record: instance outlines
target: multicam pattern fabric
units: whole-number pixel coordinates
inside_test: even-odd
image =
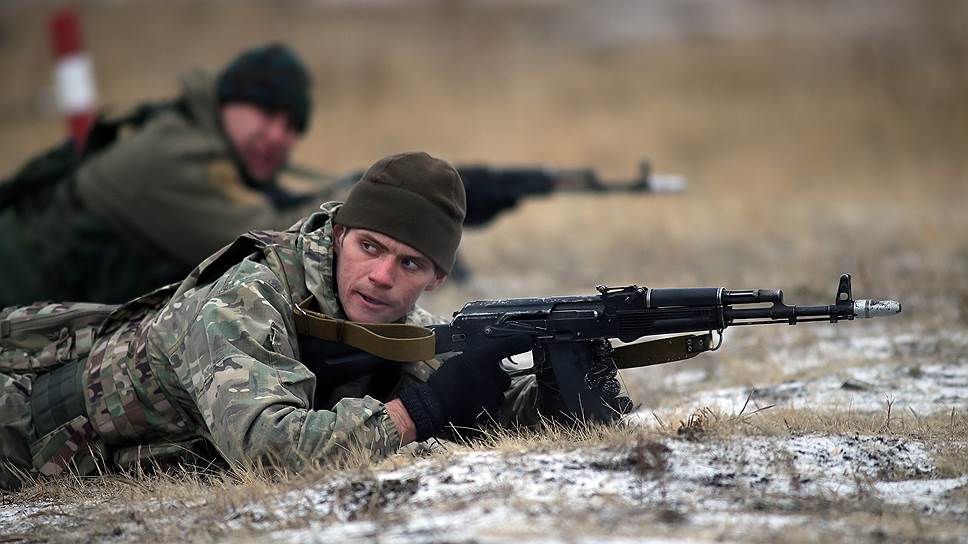
[[[32,420],[30,412],[30,398],[33,376],[29,374],[13,374],[0,371],[0,489],[11,489],[19,486],[20,475],[29,473],[32,469],[32,457],[30,449],[30,443],[34,437],[32,431]]]
[[[29,374],[18,375],[0,373],[0,489],[14,489],[19,487],[22,479],[33,474],[52,476],[67,472],[78,474],[89,474],[95,472],[99,466],[103,467],[106,458],[104,446],[86,416],[79,415],[39,438],[34,431],[30,407],[30,396],[33,376]]]
[[[367,380],[355,384],[327,383],[345,394],[325,409],[314,409],[318,387],[330,377],[314,374],[301,361],[292,310],[294,305],[312,294],[320,307],[335,317],[345,318],[333,290],[333,245],[331,215],[339,203],[327,203],[320,211],[285,232],[251,232],[201,263],[181,285],[164,288],[117,308],[101,325],[85,365],[85,396],[87,417],[75,418],[38,443],[31,435],[29,414],[23,415],[30,398],[30,377],[0,375],[0,439],[9,432],[21,437],[0,446],[0,457],[22,467],[26,461],[36,471],[51,475],[68,467],[93,469],[97,456],[111,451],[113,462],[141,462],[177,451],[181,446],[204,439],[227,461],[240,464],[269,463],[297,469],[308,464],[338,463],[349,455],[380,458],[398,450],[401,437],[381,401],[366,394]],[[425,380],[439,363],[432,361],[401,367],[402,383]],[[417,307],[404,318],[413,325],[441,322]],[[26,451],[23,440],[34,441]]]
[[[92,347],[95,331],[100,324],[118,306],[87,303],[51,303],[39,302],[29,306],[5,308],[0,314],[0,372],[39,372],[75,359],[88,353]]]
[[[86,417],[81,415],[44,436],[31,446],[33,466],[44,476],[52,476],[71,471],[78,474],[89,474],[95,471],[99,463],[104,466],[104,454],[103,445],[98,439],[91,424]]]
[[[187,425],[165,396],[150,366],[147,351],[147,340],[151,319],[158,310],[148,307],[140,307],[110,333],[97,342],[87,361],[85,380],[85,403],[87,412],[96,431],[103,440],[115,444],[149,439],[155,436],[176,436],[184,433]]]
[[[245,237],[253,247],[262,248],[232,266],[209,285],[200,282],[217,271],[225,256],[240,251],[241,244],[209,259],[195,270],[153,320],[148,337],[148,353],[154,367],[169,366],[175,375],[161,382],[202,435],[209,439],[228,460],[243,463],[272,461],[296,467],[306,463],[326,463],[352,452],[379,458],[396,450],[401,443],[398,432],[380,401],[368,396],[341,399],[331,410],[312,410],[318,377],[300,362],[292,306],[312,293],[323,311],[335,317],[345,318],[333,290],[332,224],[328,219],[339,203],[327,203],[322,212],[313,215],[286,233],[252,232]],[[415,309],[407,319],[424,322],[429,319],[427,312]]]

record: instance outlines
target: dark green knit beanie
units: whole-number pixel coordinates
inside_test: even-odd
[[[307,129],[312,105],[310,94],[311,78],[305,67],[295,53],[282,44],[270,44],[251,49],[242,53],[224,68],[217,78],[216,89],[218,100],[220,105],[232,102],[246,102],[255,104],[269,111],[283,111],[288,114],[294,126],[301,133]]]
[[[344,205],[335,213],[334,222],[353,228],[360,228],[380,232],[416,249],[433,261],[438,268],[450,274],[460,241],[466,206],[464,185],[457,171],[448,163],[423,152],[410,152],[393,155],[380,160],[368,169],[349,194]]]

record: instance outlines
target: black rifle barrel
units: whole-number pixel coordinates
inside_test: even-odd
[[[805,317],[824,317],[834,319],[852,319],[854,316],[852,304],[848,305],[797,306],[778,305],[762,308],[726,308],[726,320],[732,324],[738,324],[734,320],[745,319],[793,320]]]
[[[839,304],[815,306],[806,306],[786,305],[783,300],[783,290],[774,289],[728,290],[724,288],[661,288],[649,290],[646,300],[646,308],[675,308],[723,307],[725,325],[742,324],[737,320],[750,320],[757,319],[795,323],[802,318],[827,318],[835,321],[841,319],[854,319],[854,301],[845,301]],[[771,304],[767,307],[741,308],[732,307],[740,304]]]
[[[770,289],[730,290],[718,288],[699,287],[701,288],[660,288],[648,290],[646,304],[647,308],[668,307],[686,307],[757,303],[783,303],[783,290]]]

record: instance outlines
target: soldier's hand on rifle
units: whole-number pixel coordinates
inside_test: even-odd
[[[585,383],[592,391],[597,391],[608,404],[620,414],[630,413],[633,409],[633,403],[629,397],[621,394],[621,384],[618,378],[618,371],[616,363],[611,356],[613,348],[610,342],[605,339],[596,339],[593,343],[594,357],[593,362],[585,376]]]
[[[521,195],[520,180],[485,167],[460,167],[458,169],[464,183],[467,203],[465,226],[475,226],[487,224],[499,213],[516,205]]]
[[[526,336],[516,336],[502,340],[488,343],[485,349],[460,354],[450,359],[431,375],[427,383],[414,385],[403,390],[400,395],[400,399],[416,426],[416,440],[422,441],[436,435],[449,425],[457,427],[473,427],[490,415],[496,415],[504,400],[504,392],[510,387],[511,379],[501,367],[500,362],[504,357],[527,351],[530,347],[530,338]]]
[[[592,341],[593,360],[585,374],[584,381],[588,388],[597,393],[617,414],[627,414],[634,410],[634,405],[630,398],[622,393],[621,384],[618,377],[618,370],[615,362],[611,356],[613,349],[610,342],[602,337]],[[546,416],[559,419],[569,412],[564,406],[553,369],[550,365],[543,368],[537,376],[537,381],[539,389],[540,409]]]

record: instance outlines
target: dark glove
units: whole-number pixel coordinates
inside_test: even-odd
[[[613,349],[609,341],[600,337],[592,341],[592,361],[584,377],[584,382],[589,389],[598,393],[601,398],[619,414],[627,414],[634,410],[634,405],[629,397],[621,394],[621,384],[618,378],[617,366],[611,356]],[[563,414],[569,419],[568,412],[560,395],[552,366],[546,364],[537,377],[540,399],[540,410],[550,416],[555,417]]]
[[[481,350],[463,353],[450,359],[431,375],[426,383],[411,386],[401,391],[399,397],[415,424],[418,441],[423,441],[439,433],[445,426],[450,424],[456,427],[473,427],[482,413],[496,414],[504,400],[504,393],[510,386],[510,377],[501,367],[500,362],[504,357],[527,351],[531,346],[531,339],[527,336],[516,336],[490,342]]]
[[[585,376],[585,383],[590,389],[599,393],[601,397],[618,413],[623,415],[633,411],[634,405],[629,397],[621,394],[621,384],[618,378],[618,370],[615,362],[611,355],[614,350],[610,342],[604,339],[596,339],[593,345],[594,358],[591,366]]]
[[[465,227],[483,225],[492,221],[500,212],[514,207],[526,188],[524,184],[542,183],[544,179],[532,179],[536,176],[547,176],[540,172],[505,170],[474,166],[459,166],[458,170],[464,183],[466,199]],[[552,183],[549,179],[546,183],[550,191]]]

